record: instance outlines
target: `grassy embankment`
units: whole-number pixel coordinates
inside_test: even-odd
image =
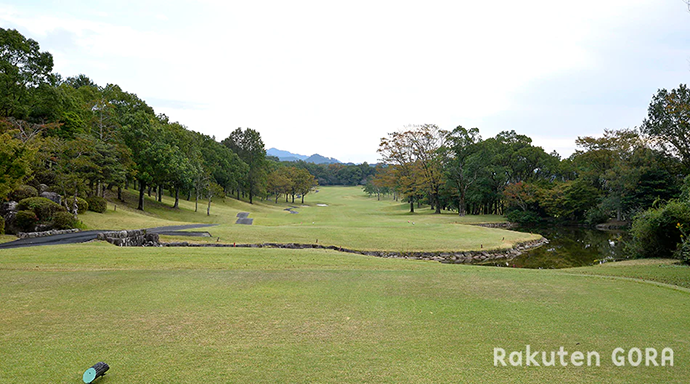
[[[690,292],[682,289],[617,278],[593,278],[583,273],[661,280],[668,283],[677,278],[681,286],[690,279],[690,267],[658,267],[668,261],[608,265],[557,271],[482,267],[396,259],[386,259],[318,250],[211,248],[119,248],[100,242],[86,244],[0,250],[0,383],[80,382],[83,371],[97,361],[109,362],[111,369],[101,383],[167,382],[557,382],[646,382],[685,383],[690,375]],[[493,347],[522,351],[528,343],[535,350],[598,351],[602,358],[600,367],[493,367]],[[615,347],[673,348],[675,367],[615,367],[610,358]],[[408,216],[389,203],[380,203],[391,216],[387,225],[404,229]],[[415,225],[443,226],[434,220],[448,220],[447,226],[456,228],[451,217],[434,218],[414,215]],[[301,228],[295,220],[301,214],[286,216],[281,226]],[[279,212],[267,212],[252,212],[259,224]],[[164,216],[154,211],[145,221],[166,224]],[[330,206],[308,209],[332,208],[348,196],[337,198],[335,191]]]

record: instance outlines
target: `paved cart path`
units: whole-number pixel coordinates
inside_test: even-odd
[[[0,244],[0,249],[6,249],[46,245],[56,245],[80,243],[96,239],[98,233],[107,232],[111,230],[89,230],[79,232],[55,235],[33,238],[28,238],[20,239],[10,242]],[[187,225],[168,226],[149,228],[145,229],[149,233],[156,233],[178,231],[188,229],[201,228],[214,226],[217,224],[189,224]]]

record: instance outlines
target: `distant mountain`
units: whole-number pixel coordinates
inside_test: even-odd
[[[336,160],[338,159],[325,157],[318,154],[313,154],[304,161],[319,164],[325,164],[340,163],[340,161]]]
[[[319,164],[324,164],[339,163],[341,162],[334,158],[329,158],[318,154],[314,154],[310,156],[306,156],[292,153],[288,151],[280,150],[275,148],[271,148],[266,151],[268,156],[273,156],[277,157],[281,161],[297,161],[302,160],[308,162]]]
[[[273,156],[278,157],[282,161],[290,161],[305,160],[309,157],[307,156],[292,153],[288,151],[280,150],[275,148],[271,148],[267,150],[267,156]]]

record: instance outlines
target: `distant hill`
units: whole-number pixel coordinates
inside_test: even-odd
[[[312,163],[321,164],[342,163],[336,159],[323,156],[318,154],[314,154],[310,156],[306,156],[292,153],[288,151],[280,150],[275,148],[271,148],[266,151],[268,156],[273,156],[277,157],[281,161],[297,161],[301,160]]]
[[[268,156],[273,156],[277,157],[282,161],[290,161],[305,160],[309,157],[307,156],[292,153],[288,151],[280,150],[275,148],[271,148],[266,151]]]
[[[318,154],[313,154],[304,161],[319,164],[325,164],[340,163],[340,161],[336,160],[338,159],[325,157]]]

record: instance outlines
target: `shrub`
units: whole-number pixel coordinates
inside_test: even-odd
[[[88,201],[88,209],[95,212],[101,213],[105,213],[107,209],[107,202],[104,198],[97,196],[93,196],[86,198],[87,203]]]
[[[28,185],[21,185],[14,190],[9,196],[11,200],[16,201],[20,201],[29,198],[38,196],[38,192],[36,188]]]
[[[53,218],[54,228],[57,229],[70,229],[78,227],[79,223],[77,219],[74,218],[73,214],[66,212],[57,212]]]
[[[508,221],[522,225],[534,225],[540,223],[541,219],[537,213],[532,211],[512,210],[505,215]]]
[[[34,212],[38,218],[42,221],[50,221],[56,212],[65,211],[65,208],[44,197],[34,197],[21,200],[18,205],[18,210],[29,210]]]
[[[20,231],[25,232],[29,232],[33,230],[38,222],[38,217],[33,211],[29,210],[21,210],[16,213],[15,220],[15,225]]]
[[[4,218],[0,216],[0,234],[4,234],[5,232],[5,222]]]
[[[610,217],[609,212],[602,208],[596,207],[588,210],[585,216],[585,222],[589,225],[594,226],[598,224],[606,222]]]
[[[78,214],[82,214],[86,212],[87,211],[89,207],[89,203],[84,199],[79,197],[76,198],[77,202],[77,208]],[[71,210],[73,209],[74,199],[74,197],[69,197],[65,199],[65,203],[69,208]]]
[[[690,264],[690,237],[689,239],[690,230],[682,224],[678,222],[677,227],[681,233],[681,243],[679,244],[674,256],[679,259],[686,264]]]
[[[690,228],[690,204],[679,201],[672,201],[662,207],[649,209],[638,214],[633,221],[631,231],[631,239],[626,246],[626,250],[634,257],[646,258],[661,257],[680,257],[680,253],[683,252],[682,245],[681,228]]]

